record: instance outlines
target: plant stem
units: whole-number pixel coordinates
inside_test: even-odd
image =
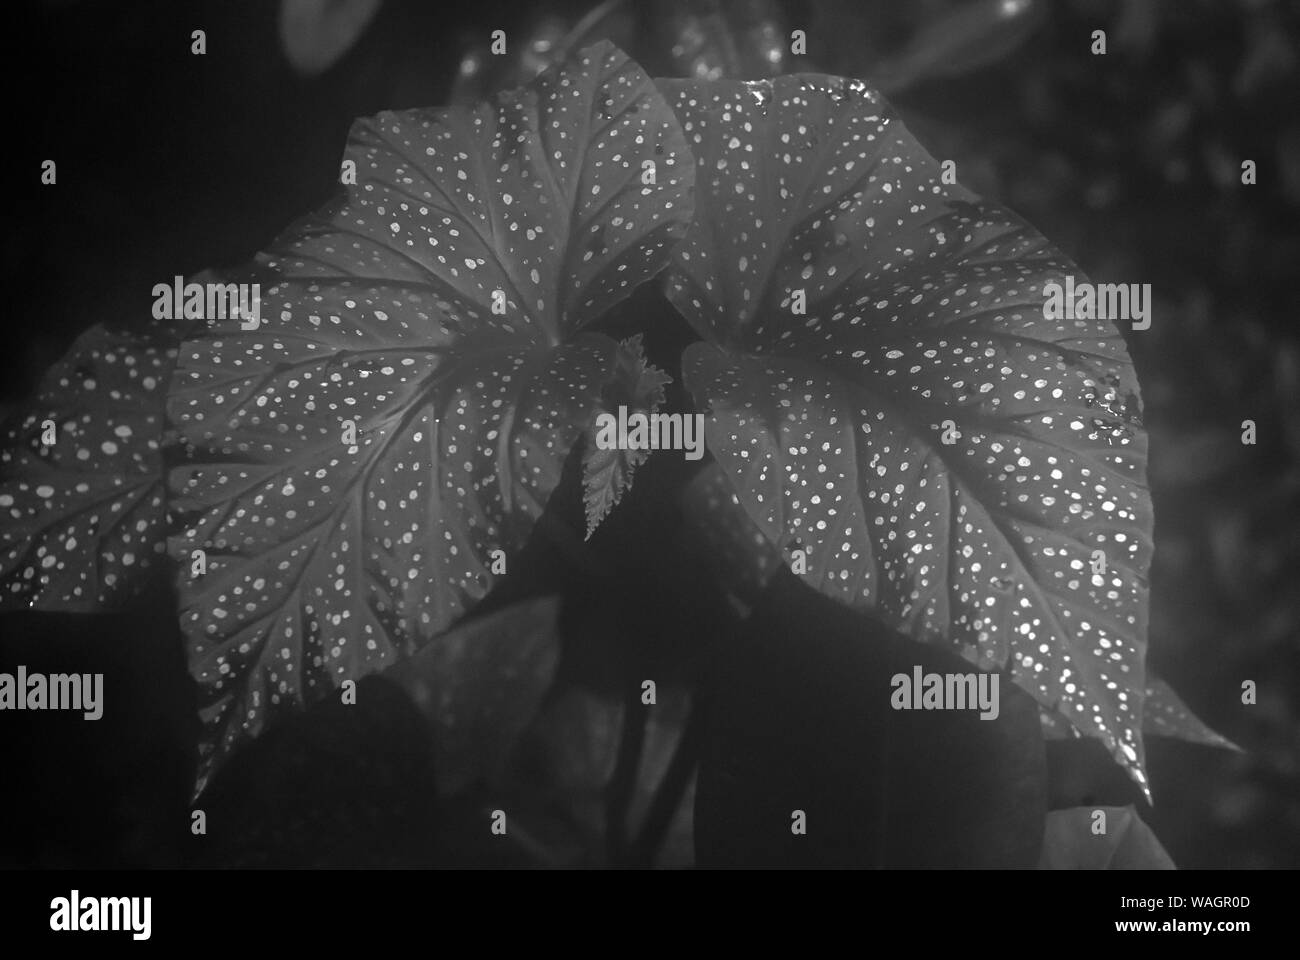
[[[630,687],[624,702],[622,734],[616,765],[606,792],[606,851],[608,865],[623,865],[628,846],[627,833],[627,816],[636,788],[637,776],[645,739],[647,717],[645,711],[640,709],[639,688]]]
[[[673,756],[652,800],[638,835],[630,851],[630,862],[637,866],[652,866],[680,805],[698,764],[700,744],[702,740],[704,711],[697,695],[692,700],[688,717],[674,750]]]

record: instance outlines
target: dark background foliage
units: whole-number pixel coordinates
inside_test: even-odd
[[[1144,391],[1157,522],[1149,661],[1207,722],[1246,748],[1241,755],[1157,739],[1149,749],[1156,808],[1142,812],[1180,866],[1300,866],[1300,345],[1295,265],[1300,262],[1300,122],[1293,105],[1300,74],[1300,4],[1268,0],[1070,0],[1046,4],[1023,24],[928,60],[925,47],[947,41],[932,28],[960,2],[777,1],[742,5],[758,19],[808,31],[808,68],[879,80],[932,155],[956,160],[963,184],[1012,206],[1099,281],[1152,283],[1157,301],[1152,329],[1129,337]],[[148,312],[154,282],[243,260],[335,188],[342,147],[354,116],[448,100],[461,56],[497,28],[520,40],[548,16],[570,23],[586,11],[586,2],[387,3],[356,46],[320,78],[298,77],[279,48],[275,3],[238,0],[113,4],[68,0],[41,5],[36,23],[9,32],[11,146],[3,157],[19,208],[3,229],[9,333],[0,360],[0,412],[7,412],[85,327]],[[89,732],[82,720],[5,718],[0,763],[9,778],[0,800],[0,863],[56,865],[424,863],[483,858],[456,848],[456,809],[435,811],[426,735],[413,708],[383,680],[364,683],[359,717],[325,707],[269,736],[235,761],[204,805],[221,828],[201,842],[190,838],[186,808],[196,727],[183,656],[163,596],[134,616],[91,620],[8,614],[0,618],[0,668],[104,670],[117,707]],[[645,673],[712,682],[714,716],[764,718],[755,698],[774,675],[794,669],[788,644],[816,637],[807,685],[833,685],[842,665],[894,654],[846,647],[837,614],[781,583],[760,622],[739,637],[667,497],[683,467],[652,459],[629,496],[588,545],[557,530],[581,530],[581,504],[560,496],[512,578],[519,593],[562,592],[563,677],[618,699]],[[1098,749],[1048,745],[1052,805],[1132,802],[1131,789]],[[812,747],[771,734],[765,755],[700,789],[751,791],[766,770],[775,807]],[[817,703],[782,707],[823,729],[825,798],[843,786],[858,724]],[[650,359],[669,367],[688,335],[676,319],[664,317]],[[638,295],[614,321],[634,330],[665,303]],[[39,186],[39,162],[58,160],[58,186]],[[207,30],[208,55],[190,56],[190,30]],[[1090,32],[1107,30],[1109,55],[1090,55]],[[1259,423],[1258,446],[1238,442],[1244,418]],[[1258,681],[1258,706],[1240,705],[1243,679]],[[1240,184],[1241,160],[1257,162],[1258,185]],[[1005,760],[1005,743],[983,743],[976,755]],[[635,724],[622,725],[624,746],[642,748]],[[853,840],[880,860],[879,836]],[[750,655],[740,668],[728,653],[739,642]],[[641,857],[630,840],[623,862]]]

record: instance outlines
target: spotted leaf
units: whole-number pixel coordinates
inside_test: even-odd
[[[682,511],[695,541],[699,543],[712,571],[733,606],[743,617],[747,617],[782,564],[780,553],[748,516],[725,471],[714,461],[701,469],[686,487],[682,496]]]
[[[11,420],[3,435],[0,465],[0,607],[91,612],[119,606],[138,593],[165,564],[165,488],[161,452],[166,391],[180,338],[171,321],[152,321],[138,330],[99,325],[84,333],[44,377],[33,400]]]
[[[584,498],[588,538],[630,487],[636,468],[648,458],[649,451],[612,448],[603,449],[597,445],[598,423],[593,423],[593,429],[588,431],[583,459]],[[597,416],[606,415],[617,418],[620,405],[630,413],[654,414],[664,400],[664,388],[672,378],[645,360],[640,334],[620,343],[614,377],[606,388]]]
[[[1240,752],[1241,748],[1215,731],[1197,717],[1177,693],[1164,681],[1156,677],[1149,677],[1144,705],[1144,730],[1148,735],[1159,736],[1228,749]]]
[[[1241,747],[1212,729],[1193,712],[1176,692],[1164,680],[1148,674],[1143,706],[1143,731],[1145,735],[1183,740],[1187,742],[1239,751]],[[1067,739],[1078,736],[1078,732],[1058,714],[1045,711],[1041,717],[1044,736],[1049,739]]]
[[[1036,232],[1009,213],[943,181],[941,167],[913,139],[880,96],[856,81],[807,74],[749,83],[662,81],[697,160],[696,222],[672,257],[669,296],[701,337],[683,359],[684,384],[707,415],[706,440],[752,520],[786,555],[797,546],[807,552],[806,583],[924,642],[949,645],[985,669],[1007,669],[1020,685],[1087,735],[1098,736],[1145,789],[1141,729],[1151,511],[1145,480],[1146,438],[1137,419],[1138,387],[1121,334],[1109,320],[1044,318],[1045,284],[1082,274]],[[1093,573],[1094,551],[1102,551],[1106,573]]]
[[[242,279],[261,284],[261,327],[214,321],[184,346],[168,412],[193,458],[169,477],[183,529],[171,546],[186,567],[181,579],[182,620],[207,728],[199,785],[239,739],[259,733],[271,715],[408,655],[483,597],[524,542],[614,371],[618,343],[583,328],[662,267],[690,217],[693,167],[673,114],[644,73],[611,45],[599,44],[489,105],[385,113],[355,123],[346,154],[358,181],[334,204],[300,222],[246,270]],[[204,551],[205,565],[190,564],[195,550]]]

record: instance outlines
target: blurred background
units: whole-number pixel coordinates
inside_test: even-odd
[[[48,0],[28,9],[34,19],[7,32],[12,142],[3,159],[19,202],[3,231],[9,341],[0,353],[0,415],[12,409],[80,332],[96,322],[147,313],[156,281],[244,260],[335,189],[339,160],[352,118],[386,109],[471,100],[522,80],[574,45],[609,36],[656,75],[759,77],[772,72],[815,71],[865,78],[884,90],[921,143],[937,158],[956,160],[959,180],[1031,221],[1097,282],[1151,283],[1156,301],[1152,329],[1128,336],[1143,387],[1156,524],[1149,662],[1207,723],[1245,748],[1241,754],[1157,739],[1149,748],[1156,807],[1144,815],[1180,867],[1300,867],[1300,298],[1300,2],[1265,0],[661,0],[650,2],[348,2]],[[142,707],[89,749],[106,771],[124,741],[182,757],[186,740],[167,726],[186,716],[190,691],[176,682],[180,652],[144,643],[134,655],[158,660],[137,677]],[[119,804],[184,801],[185,774],[146,760],[88,783]],[[103,864],[174,862],[176,837],[89,839]],[[508,56],[489,55],[490,32],[506,30]],[[57,186],[40,185],[40,161],[57,161]],[[1241,681],[1258,683],[1258,705],[1240,704]],[[392,761],[417,779],[426,771],[404,754]],[[805,30],[807,54],[790,54],[789,35]],[[1240,443],[1244,419],[1257,423],[1257,445]],[[206,31],[206,54],[192,55],[192,30]],[[1257,184],[1242,184],[1242,161],[1255,161]],[[1106,55],[1092,54],[1094,29],[1106,31]],[[62,803],[33,793],[23,803]]]

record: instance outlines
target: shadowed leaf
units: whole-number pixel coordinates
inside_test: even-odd
[[[551,66],[562,62],[583,47],[602,41],[612,42],[635,57],[632,43],[638,36],[637,25],[626,0],[604,0],[571,23],[565,18],[551,13],[541,14],[523,28],[507,31],[506,53],[493,52],[493,38],[467,37],[449,98],[450,104],[470,104],[490,98],[497,91],[526,83]]]
[[[1039,869],[1110,870],[1135,869],[1144,870],[1177,868],[1156,837],[1131,806],[1119,807],[1082,807],[1048,811]],[[1093,833],[1096,810],[1105,813],[1105,834]]]
[[[969,665],[947,650],[916,643],[818,594],[782,571],[763,594],[732,655],[725,658],[706,694],[710,702],[695,807],[696,850],[701,866],[827,866],[900,868],[1031,867],[1038,861],[1047,789],[1045,759],[1034,700],[1002,679],[997,718],[982,719],[976,710],[893,710],[890,679],[899,672],[968,672]],[[792,833],[792,812],[806,814],[806,835]]]
[[[309,77],[323,73],[349,51],[371,22],[382,4],[382,0],[281,0],[278,26],[281,45],[288,60],[297,72]]]
[[[675,75],[698,79],[752,79],[780,73],[786,68],[789,57],[789,34],[783,27],[778,6],[773,0],[676,0],[652,20],[664,34],[662,43],[670,49]]]
[[[925,80],[964,74],[998,61],[1023,43],[1047,19],[1047,4],[1041,0],[975,0],[961,3],[924,26],[900,53],[873,72],[873,83],[890,95]]]
[[[524,602],[460,625],[428,642],[419,653],[387,670],[383,676],[403,687],[432,726],[435,767],[440,792],[451,795],[479,782],[497,781],[521,732],[529,725],[550,685],[560,653],[555,623],[559,607],[556,597]]]

